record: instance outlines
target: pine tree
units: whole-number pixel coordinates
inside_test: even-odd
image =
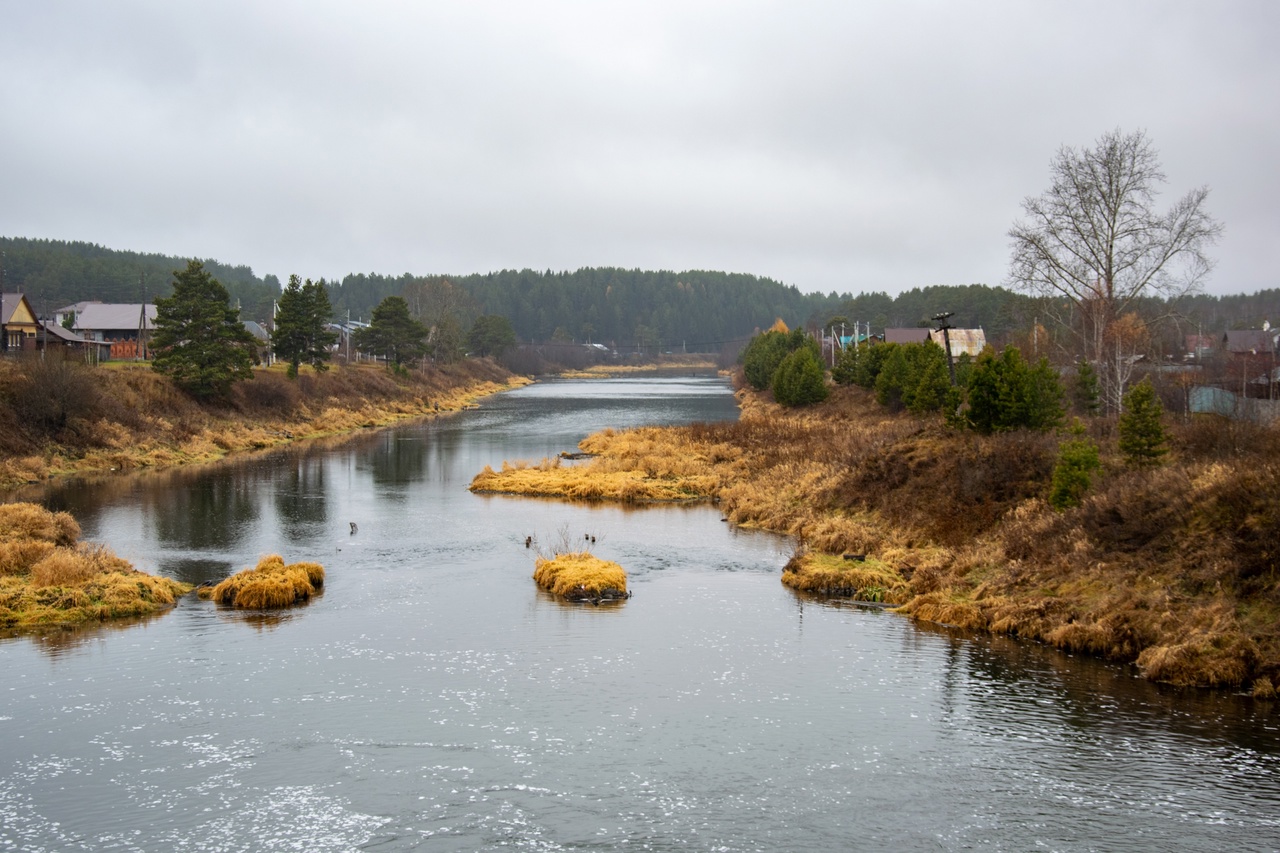
[[[327,328],[332,312],[325,285],[307,280],[304,285],[297,275],[292,275],[278,302],[272,338],[272,344],[276,355],[289,362],[288,375],[296,378],[299,364],[309,363],[316,371],[325,371],[331,354],[331,348],[337,336]]]
[[[252,377],[253,350],[256,341],[239,319],[237,310],[231,307],[228,292],[197,260],[191,260],[185,271],[174,271],[175,282],[172,297],[156,297],[157,314],[151,348],[157,353],[153,361],[153,369],[172,377],[178,386],[197,397],[225,396],[233,382]]]
[[[1136,467],[1155,466],[1168,451],[1164,445],[1167,437],[1161,422],[1163,408],[1149,379],[1145,378],[1130,389],[1123,398],[1123,411],[1119,420],[1119,448],[1129,465]]]
[[[354,336],[354,342],[359,349],[385,358],[393,367],[398,368],[406,361],[421,357],[426,351],[426,339],[428,332],[425,326],[411,317],[406,300],[397,296],[388,296],[373,311],[369,327],[358,330]]]

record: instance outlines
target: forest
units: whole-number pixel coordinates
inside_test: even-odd
[[[430,327],[447,323],[465,331],[482,315],[506,316],[521,342],[602,343],[613,348],[665,352],[737,352],[754,333],[780,318],[790,327],[821,328],[836,319],[851,326],[869,324],[874,335],[886,327],[926,326],[934,315],[950,311],[952,327],[984,329],[991,344],[1020,343],[1043,328],[1051,346],[1063,306],[997,286],[982,284],[920,286],[892,296],[875,288],[840,294],[802,293],[796,286],[748,274],[696,270],[679,272],[602,267],[565,271],[507,270],[456,275],[351,273],[338,280],[318,280],[327,287],[335,319],[369,320],[375,307],[387,296],[403,296],[415,317]],[[146,302],[171,294],[175,271],[185,268],[189,258],[115,250],[86,242],[0,237],[5,292],[23,291],[40,315],[77,301]],[[1138,310],[1152,329],[1152,349],[1163,356],[1182,352],[1187,334],[1219,335],[1229,328],[1257,328],[1263,321],[1280,322],[1280,288],[1247,295],[1193,295],[1174,302],[1145,299]],[[258,275],[248,266],[202,258],[205,269],[224,285],[244,319],[267,321],[283,288],[276,274]],[[284,275],[308,277],[307,270],[287,270]]]

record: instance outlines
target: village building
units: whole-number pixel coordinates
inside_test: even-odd
[[[25,295],[21,293],[0,293],[0,347],[6,352],[16,352],[25,349],[34,349],[39,326],[36,315]]]
[[[925,326],[916,328],[885,328],[884,343],[896,343],[900,344],[917,343],[923,343],[929,340],[931,330]]]
[[[75,321],[72,329],[88,340],[110,343],[110,359],[149,358],[148,341],[153,330],[157,310],[155,305],[142,303],[116,304],[96,302],[76,303]],[[55,312],[55,319],[60,312]]]
[[[950,342],[951,358],[958,358],[962,355],[967,355],[975,359],[987,345],[984,329],[966,329],[952,328],[947,330],[945,338],[942,330],[934,330],[930,332],[930,338],[941,347],[946,348],[946,340]]]

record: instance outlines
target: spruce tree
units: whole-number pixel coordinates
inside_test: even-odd
[[[295,377],[307,351],[308,319],[307,299],[302,290],[301,279],[296,275],[291,275],[288,283],[277,303],[271,337],[273,350],[276,357],[288,362],[288,376]]]
[[[1056,509],[1061,510],[1078,506],[1091,484],[1092,473],[1100,467],[1098,447],[1086,434],[1083,425],[1077,420],[1071,430],[1072,438],[1061,443],[1057,462],[1052,475],[1052,487],[1049,502]]]
[[[1129,465],[1136,467],[1155,466],[1168,451],[1164,445],[1167,437],[1161,422],[1163,408],[1149,379],[1145,378],[1130,389],[1123,398],[1123,411],[1119,420],[1119,448]]]
[[[1091,364],[1086,360],[1081,360],[1077,366],[1076,376],[1072,386],[1072,393],[1073,401],[1078,412],[1091,417],[1095,416],[1099,413],[1100,389],[1097,373]]]

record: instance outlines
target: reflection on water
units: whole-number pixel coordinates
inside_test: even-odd
[[[784,538],[725,525],[715,507],[631,507],[469,494],[466,484],[483,465],[555,455],[599,427],[734,418],[733,398],[720,380],[663,378],[539,384],[489,400],[480,409],[423,424],[256,456],[239,465],[58,486],[43,495],[48,504],[75,512],[86,532],[146,569],[193,581],[219,578],[273,552],[326,565],[326,594],[303,608],[273,615],[231,613],[188,597],[170,613],[139,624],[0,641],[0,850],[528,850],[1160,849],[1276,849],[1280,831],[1280,706],[1231,695],[1171,691],[1136,679],[1131,671],[999,637],[968,636],[848,602],[795,595],[777,577],[793,545]],[[596,535],[595,553],[626,567],[634,598],[613,605],[565,604],[536,589],[527,535],[549,544],[560,530]]]

